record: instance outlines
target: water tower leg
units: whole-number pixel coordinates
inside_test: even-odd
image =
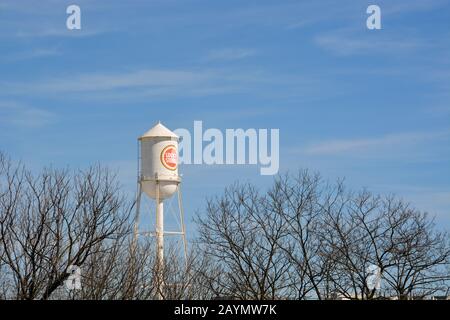
[[[164,229],[164,223],[163,202],[159,196],[159,183],[157,188],[156,211],[156,227],[157,249],[157,269],[158,273],[157,288],[157,299],[162,300],[164,295],[162,295],[164,288]]]
[[[134,221],[133,240],[132,244],[132,248],[133,254],[134,254],[137,247],[137,243],[138,239],[139,231],[140,212],[141,200],[142,191],[140,183],[139,182],[138,189],[136,203],[136,209]]]
[[[164,234],[163,227],[164,223],[163,208],[163,201],[159,200],[159,203],[157,204],[156,223],[157,242],[158,254],[158,261],[161,267],[163,267],[164,257]]]
[[[184,253],[185,265],[186,269],[188,265],[187,246],[186,233],[184,219],[184,211],[182,203],[182,201],[181,188],[180,183],[177,188],[178,192],[178,202],[180,217],[181,228]]]

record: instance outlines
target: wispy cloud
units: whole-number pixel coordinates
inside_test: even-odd
[[[53,113],[43,109],[35,107],[20,103],[9,101],[4,102],[0,102],[0,123],[6,125],[11,125],[16,127],[27,128],[39,128],[50,124],[56,122],[56,115]]]
[[[401,145],[409,145],[448,137],[450,133],[449,131],[441,131],[437,132],[415,132],[395,134],[391,134],[380,137],[374,138],[333,140],[322,142],[308,146],[304,149],[304,153],[308,155],[333,155],[354,152],[367,151],[373,149],[378,149],[385,147],[389,147]]]
[[[140,98],[160,96],[210,95],[238,89],[236,85],[222,77],[216,71],[204,70],[191,71],[177,70],[164,70],[147,69],[143,70],[113,73],[103,72],[86,73],[65,77],[54,77],[23,83],[1,82],[0,94],[7,95],[37,95],[72,94],[78,98],[93,98],[97,97],[103,99],[129,98],[133,99]]]
[[[2,56],[1,57],[2,62],[5,63],[20,61],[35,59],[41,58],[52,57],[61,55],[61,51],[55,48],[35,48],[27,51],[19,52],[12,54],[6,54]]]
[[[217,60],[223,60],[227,61],[234,60],[238,60],[253,56],[256,54],[256,51],[252,49],[238,48],[225,48],[223,49],[213,50],[209,52],[206,58],[206,59],[210,61]]]
[[[420,210],[426,211],[437,218],[441,221],[450,222],[450,190],[442,187],[418,184],[419,185],[411,184],[406,185],[402,184],[399,185],[395,184],[375,184],[373,187],[374,190],[381,193],[391,193],[401,197],[412,204]]]
[[[450,190],[439,190],[431,191],[426,189],[424,190],[420,190],[415,193],[410,194],[409,196],[407,195],[411,202],[421,209],[430,212],[430,214],[437,216],[438,219],[450,222]]]
[[[387,53],[391,54],[402,53],[411,53],[412,50],[422,49],[430,46],[427,42],[415,37],[410,36],[410,37],[400,34],[395,34],[391,33],[387,34],[381,34],[381,31],[376,35],[363,32],[358,33],[349,29],[340,29],[342,30],[333,31],[317,35],[314,39],[315,44],[329,51],[338,55],[371,54]]]
[[[430,0],[426,1],[415,0],[395,2],[390,1],[380,4],[383,9],[383,16],[397,15],[404,14],[408,14],[412,12],[422,12],[430,10],[436,9],[441,6],[449,4],[446,0]]]
[[[71,30],[65,29],[67,28],[51,28],[28,30],[21,30],[14,33],[10,33],[9,36],[24,38],[49,37],[89,37],[99,35],[107,32],[99,29],[95,30],[91,29]]]
[[[78,99],[86,98],[93,99],[97,98],[104,99],[137,99],[155,97],[209,96],[218,94],[243,92],[265,88],[266,93],[272,88],[282,87],[284,95],[290,90],[297,94],[302,91],[297,89],[308,90],[313,79],[289,76],[269,74],[259,70],[251,70],[207,69],[143,69],[135,71],[111,72],[101,72],[83,73],[76,75],[53,77],[23,82],[16,82],[6,81],[0,82],[0,95],[6,96],[29,95],[55,96],[57,94],[72,94]]]

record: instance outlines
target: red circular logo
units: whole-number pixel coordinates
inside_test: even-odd
[[[178,160],[177,150],[175,146],[174,145],[170,145],[168,146],[167,146],[162,150],[160,158],[162,163],[164,167],[170,170],[174,170],[177,168]]]

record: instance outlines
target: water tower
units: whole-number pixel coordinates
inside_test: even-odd
[[[181,182],[181,178],[178,172],[178,136],[159,122],[157,124],[138,139],[139,145],[138,170],[138,189],[134,230],[134,247],[136,246],[138,235],[143,233],[139,231],[139,227],[141,200],[142,193],[144,193],[149,197],[155,201],[156,211],[156,218],[155,231],[143,232],[156,237],[157,270],[159,274],[157,286],[157,298],[162,299],[163,286],[162,277],[164,266],[164,235],[178,235],[182,237],[184,254],[185,261],[187,258],[187,247],[180,186]],[[179,215],[181,230],[177,231],[164,231],[164,200],[173,196],[176,192],[178,195],[178,201]]]

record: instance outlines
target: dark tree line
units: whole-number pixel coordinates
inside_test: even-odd
[[[34,175],[21,164],[15,165],[7,157],[0,153],[0,299],[154,299],[156,295],[156,269],[153,239],[142,238],[134,251],[132,244],[132,218],[134,202],[128,200],[121,194],[119,185],[114,175],[106,169],[96,166],[74,173],[65,170],[45,169],[39,175]],[[193,249],[187,262],[182,261],[176,247],[166,250],[165,266],[161,273],[165,286],[163,294],[164,299],[194,299],[207,296],[200,287],[200,278],[193,275],[203,264]],[[71,266],[81,267],[81,290],[68,290],[65,283],[69,278]]]
[[[206,299],[221,298],[244,299],[371,299],[383,297],[394,297],[400,299],[423,298],[449,291],[450,247],[448,234],[438,231],[431,218],[395,197],[381,197],[364,190],[358,193],[346,191],[342,182],[331,184],[324,181],[318,175],[303,171],[295,176],[279,176],[268,191],[262,192],[253,186],[236,184],[226,189],[223,196],[209,199],[205,209],[197,214],[198,238],[191,243],[187,262],[183,260],[176,246],[166,248],[164,270],[156,270],[154,239],[141,237],[136,247],[132,245],[132,216],[134,203],[121,194],[120,187],[114,175],[106,169],[96,166],[74,173],[65,170],[45,169],[39,174],[31,174],[22,164],[14,164],[0,152],[0,299],[155,299],[159,275],[165,285],[162,295],[165,299]],[[71,265],[81,267],[81,290],[69,290],[65,285]],[[369,285],[370,266],[377,266],[381,276],[381,291]]]
[[[56,289],[61,286],[67,277],[66,270],[72,265],[80,266],[86,263],[95,255],[109,249],[121,236],[127,232],[125,200],[120,195],[118,187],[113,178],[106,170],[96,167],[78,173],[71,177],[68,172],[49,169],[35,177],[21,165],[15,166],[2,155],[0,162],[0,258],[2,296],[20,299],[48,299]]]
[[[297,176],[286,175],[277,178],[271,189],[264,193],[258,192],[253,186],[237,184],[227,189],[222,197],[211,199],[208,203],[206,213],[198,216],[200,240],[207,257],[211,260],[219,274],[208,279],[214,294],[241,299],[334,299],[338,298],[355,299],[393,298],[400,299],[422,299],[436,294],[448,292],[450,284],[450,246],[448,234],[437,230],[432,219],[425,213],[412,208],[406,203],[392,196],[381,197],[364,190],[358,193],[347,192],[342,182],[331,184],[324,181],[317,175],[302,170]],[[379,270],[381,284],[380,288],[370,285],[371,267]]]

